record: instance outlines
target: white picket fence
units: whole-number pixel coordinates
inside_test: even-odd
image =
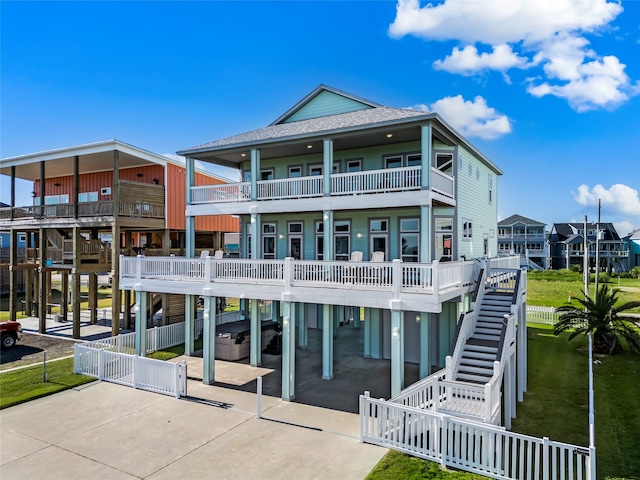
[[[554,307],[536,306],[527,305],[526,310],[527,319],[527,323],[532,323],[554,325],[558,322],[559,316],[560,316]]]
[[[164,326],[151,328],[146,330],[146,353],[154,352],[160,350],[185,343],[185,326],[184,322]],[[85,343],[85,346],[93,348],[125,353],[135,353],[135,332],[130,332],[116,336]],[[203,331],[203,319],[199,318],[194,321],[194,335],[197,339]]]
[[[97,379],[176,397],[187,396],[187,366],[185,361],[181,364],[152,359],[96,347],[86,345],[76,344],[74,348],[74,373],[93,377]]]
[[[475,473],[498,479],[537,480],[596,480],[595,449],[551,441],[547,438],[539,438],[510,432],[501,427],[467,420],[437,412],[370,398],[368,392],[360,396],[360,441],[404,452],[411,455],[440,463],[445,466]]]

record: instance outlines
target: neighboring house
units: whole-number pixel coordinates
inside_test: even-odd
[[[97,294],[97,273],[111,271],[114,291],[118,290],[119,255],[124,254],[168,255],[185,253],[184,246],[187,242],[185,223],[185,168],[184,164],[115,140],[94,143],[0,159],[0,173],[10,177],[12,204],[16,197],[16,178],[31,181],[33,203],[29,205],[10,205],[0,208],[0,229],[9,231],[9,243],[27,240],[25,251],[15,250],[6,263],[14,272],[23,271],[26,277],[26,304],[30,306],[33,300],[39,305],[40,331],[46,330],[46,313],[52,302],[50,278],[53,271],[62,275],[62,291],[69,289],[69,274],[76,280],[83,274],[89,277],[89,300],[92,321],[96,322]],[[227,215],[201,217],[189,225],[189,243],[200,249],[222,249],[224,232],[238,232],[238,220]],[[155,310],[163,306],[164,314],[173,307],[183,316],[184,300],[177,302],[166,295],[152,298],[150,309]],[[73,282],[73,288],[74,338],[79,336],[80,280]],[[228,180],[203,171],[193,173],[197,184],[214,185],[226,184]],[[119,332],[121,307],[119,295],[114,295],[112,327],[114,336]],[[12,288],[10,312],[13,319],[17,309],[17,288]],[[131,296],[127,293],[124,300],[125,322],[131,317]],[[61,295],[61,314],[66,318],[67,296]],[[17,278],[10,277],[10,282],[17,282]]]
[[[596,243],[598,243],[598,261],[600,270],[610,274],[613,272],[617,273],[627,271],[628,265],[629,250],[611,223],[600,223],[598,228],[597,223],[587,223],[586,230],[586,235],[588,250],[589,271],[595,271],[596,265]],[[549,238],[551,261],[551,269],[567,269],[575,265],[584,266],[584,259],[585,227],[584,223],[576,222],[572,223],[554,223]]]
[[[545,230],[546,224],[516,214],[498,222],[498,253],[500,256],[519,255],[521,259],[521,266],[534,269],[548,269],[548,251],[547,234]]]
[[[333,378],[334,340],[342,324],[360,328],[362,356],[391,362],[391,379],[370,379],[374,382],[390,383],[390,395],[396,396],[405,386],[405,363],[418,364],[420,379],[448,366],[436,383],[444,379],[464,384],[474,406],[466,418],[501,422],[493,414],[484,414],[485,383],[493,384],[499,394],[505,372],[505,423],[515,414],[515,387],[523,392],[526,376],[526,329],[509,338],[514,318],[523,326],[524,298],[518,295],[519,258],[498,259],[497,210],[499,168],[436,114],[386,107],[322,84],[266,127],[179,151],[187,158],[187,238],[193,238],[193,221],[208,215],[237,215],[240,219],[240,258],[198,258],[193,242],[185,244],[186,258],[166,257],[159,259],[122,257],[120,287],[135,292],[139,309],[146,310],[147,292],[181,293],[204,297],[203,382],[214,383],[216,335],[215,297],[239,297],[250,326],[249,364],[259,367],[263,350],[260,319],[265,315],[282,326],[282,399],[295,398],[295,348],[306,348],[309,329],[322,329],[322,365],[317,374],[328,380]],[[195,160],[239,169],[243,181],[233,184],[194,184]],[[185,352],[190,356],[194,347],[193,300],[187,299]],[[144,355],[144,324],[136,325],[137,351]],[[493,305],[480,306],[487,298],[503,293],[507,296]],[[501,338],[507,338],[504,349],[498,347]],[[483,315],[498,308],[491,318]],[[259,307],[271,305],[270,313]]]
[[[629,253],[628,260],[628,269],[630,270],[634,267],[640,266],[640,229],[631,232],[631,233],[622,239]]]

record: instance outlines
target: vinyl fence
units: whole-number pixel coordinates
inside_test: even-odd
[[[536,306],[527,305],[526,310],[527,319],[527,323],[535,323],[542,324],[555,325],[559,319],[559,315],[554,307]]]
[[[185,361],[181,364],[152,359],[106,349],[77,344],[74,348],[74,373],[91,376],[97,379],[176,397],[187,396],[187,366]]]
[[[595,449],[551,441],[547,438],[539,438],[510,432],[501,427],[466,420],[441,413],[371,398],[367,394],[360,396],[360,441],[369,443],[400,451],[448,466],[498,479],[537,480],[596,480]]]

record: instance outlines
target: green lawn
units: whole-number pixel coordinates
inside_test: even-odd
[[[52,394],[90,382],[95,381],[91,377],[73,374],[73,357],[60,360],[47,362],[46,369],[48,382],[44,382],[43,367],[41,363],[36,365],[0,374],[0,410],[14,405]]]

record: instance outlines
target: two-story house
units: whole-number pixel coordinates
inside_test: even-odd
[[[212,384],[215,380],[215,313],[212,307],[217,296],[241,298],[250,326],[250,365],[261,365],[261,303],[272,305],[272,318],[282,325],[282,398],[295,398],[295,349],[307,347],[307,332],[314,328],[322,331],[322,379],[333,379],[334,339],[342,322],[360,329],[363,357],[391,361],[391,393],[396,396],[404,387],[405,362],[419,365],[421,378],[444,366],[457,339],[468,339],[473,332],[459,329],[475,298],[474,291],[490,282],[478,281],[479,258],[497,256],[497,208],[499,168],[436,114],[385,106],[321,84],[266,127],[178,151],[187,158],[186,258],[122,258],[120,287],[135,292],[139,308],[144,312],[147,292],[165,292],[204,297],[204,323],[203,382]],[[240,259],[197,258],[193,241],[193,223],[203,215],[237,215],[240,220]],[[196,184],[193,177],[195,160],[239,169],[242,181],[232,184]],[[493,373],[498,338],[480,336],[478,345],[486,343],[489,350],[477,368],[470,366],[465,374],[460,370],[455,378],[486,383]],[[193,353],[193,301],[187,300],[186,326],[186,354]],[[136,327],[138,352],[145,354],[143,328]],[[505,327],[504,315],[499,313],[498,331]],[[514,265],[504,262],[519,274],[516,256]]]
[[[521,266],[533,269],[548,269],[548,250],[547,233],[545,230],[546,224],[515,214],[498,222],[498,256],[519,255],[521,259]]]
[[[124,254],[144,253],[148,255],[184,254],[185,237],[185,166],[179,162],[115,140],[99,142],[0,159],[0,173],[9,176],[11,183],[11,203],[0,209],[0,230],[9,231],[9,256],[3,266],[9,273],[11,319],[16,318],[19,283],[24,283],[26,309],[31,313],[32,306],[38,306],[39,330],[44,333],[46,329],[46,313],[52,308],[51,279],[54,273],[61,275],[59,310],[65,320],[68,309],[68,290],[72,291],[71,300],[74,323],[74,338],[80,335],[81,276],[88,277],[88,301],[92,321],[96,322],[98,291],[96,274],[106,272],[112,274],[113,300],[112,333],[118,335],[123,302],[125,323],[131,318],[131,295],[126,291],[122,300],[119,290],[119,255]],[[238,232],[238,220],[229,215],[201,216],[190,226],[191,244],[198,249],[222,249],[224,232]],[[184,317],[184,299],[165,295],[150,299],[150,313],[162,307],[165,322],[172,316]],[[16,205],[16,178],[32,182],[30,195],[32,204]],[[227,183],[227,179],[199,170],[193,173],[196,184],[215,185]]]
[[[598,262],[601,270],[608,273],[626,271],[628,267],[628,261],[629,253],[628,246],[619,236],[612,223],[599,223],[599,229],[596,223],[587,223],[586,233],[584,223],[576,222],[572,223],[554,223],[549,239],[552,269],[570,268],[574,265],[584,266],[584,240],[586,234],[590,270],[595,272],[596,258],[596,244],[598,244]]]

